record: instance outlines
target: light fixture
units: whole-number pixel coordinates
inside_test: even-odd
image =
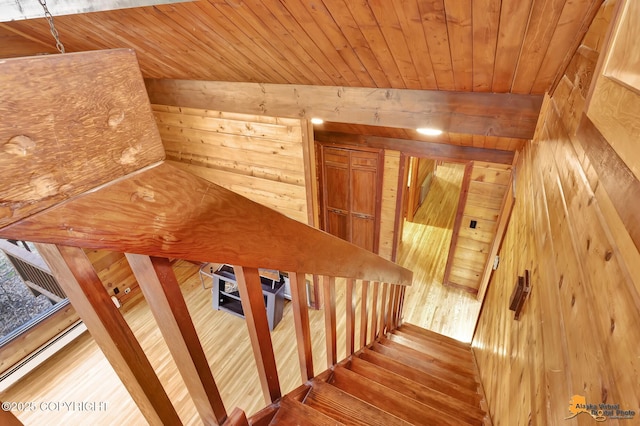
[[[324,120],[320,118],[311,118],[311,123],[319,125],[319,124],[323,124]]]
[[[437,136],[442,135],[443,131],[438,129],[432,128],[417,128],[416,131],[421,134],[431,136]]]

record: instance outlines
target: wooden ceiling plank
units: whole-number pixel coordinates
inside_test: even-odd
[[[310,10],[303,5],[300,0],[282,0],[281,4],[295,21],[301,30],[306,34],[306,38],[316,45],[317,55],[322,55],[325,61],[329,61],[335,68],[339,77],[339,81],[345,81],[347,86],[366,86],[371,84],[364,83],[353,69],[349,66],[348,62],[342,54],[344,45],[340,45],[340,48],[334,45],[311,15]],[[362,65],[358,61],[358,65],[355,69]],[[370,78],[365,81],[369,82]]]
[[[340,29],[327,9],[321,1],[317,3],[313,0],[283,0],[291,12],[295,10],[297,15],[309,14],[312,20],[315,24],[314,34],[323,33],[330,43],[346,64],[358,78],[360,82],[359,86],[368,87],[374,87],[375,83],[368,71],[361,61],[354,49]],[[311,27],[307,25],[306,19],[303,19],[305,29]],[[303,3],[308,2],[308,6]]]
[[[451,53],[448,46],[448,38],[443,0],[416,0],[418,5],[428,46],[435,75],[439,90],[455,90],[455,86],[451,58]]]
[[[424,31],[419,9],[415,0],[400,2],[392,2],[395,7],[397,17],[408,46],[411,57],[416,68],[421,85],[420,89],[429,90],[437,90],[438,88]]]
[[[258,66],[238,51],[230,52],[235,47],[223,40],[215,30],[215,28],[205,27],[200,19],[194,19],[189,11],[193,8],[184,8],[178,9],[173,6],[156,7],[146,12],[145,17],[152,17],[155,23],[154,27],[159,28],[168,27],[171,33],[189,45],[189,56],[191,63],[195,62],[203,64],[210,63],[216,63],[216,70],[221,68],[227,71],[220,76],[232,76],[236,79],[244,81],[265,81],[266,76]],[[166,45],[162,37],[157,40],[163,40],[162,45]],[[179,45],[178,40],[173,45]]]
[[[500,20],[495,57],[493,78],[492,85],[492,91],[500,93],[509,92],[511,88],[521,54],[522,46],[533,2],[533,0],[502,0],[500,15]]]
[[[361,2],[345,1],[346,4],[359,27],[361,32],[385,74],[393,87],[399,87],[408,88],[408,87],[395,60],[391,51],[397,46],[389,46],[371,9],[370,2]],[[414,81],[418,80],[416,75]]]
[[[404,33],[395,9],[393,3],[386,0],[370,0],[368,4],[386,42],[390,52],[395,61],[406,88],[413,89],[424,89],[416,66],[411,53],[412,48],[407,45]]]
[[[379,63],[373,51],[362,33],[358,24],[355,20],[347,6],[339,0],[333,2],[325,2],[324,4],[334,21],[337,23],[338,27],[354,50],[362,63],[368,71],[375,83],[375,87],[391,87],[391,84],[386,74]]]
[[[296,79],[284,67],[279,60],[272,60],[266,61],[263,56],[264,50],[258,45],[254,43],[246,35],[229,17],[222,13],[212,5],[206,2],[196,2],[194,8],[189,8],[188,12],[189,20],[197,21],[201,22],[205,30],[219,35],[218,43],[222,45],[226,45],[230,51],[242,55],[241,61],[246,61],[247,64],[261,71],[261,74],[268,76],[268,79],[262,81],[277,81],[284,83]],[[203,16],[208,19],[202,19]]]
[[[473,39],[472,16],[472,9],[471,0],[446,0],[444,2],[447,27],[455,87],[456,91],[473,91]]]
[[[500,17],[501,0],[474,0],[472,3],[472,11],[473,21],[472,25],[473,31],[473,91],[484,92],[491,92],[494,72],[495,57]]]
[[[284,77],[286,82],[302,80],[309,82],[313,80],[299,71],[302,69],[288,65],[292,62],[278,49],[273,47],[245,18],[239,11],[225,3],[217,2],[213,4],[204,2],[196,2],[199,8],[210,16],[215,16],[217,22],[226,27],[227,31],[231,32],[241,43],[244,48],[249,50],[255,57],[271,67]],[[255,17],[249,17],[249,19],[255,22]]]
[[[261,0],[243,0],[258,21],[262,22],[261,31],[266,39],[270,39],[272,45],[277,49],[283,52],[287,52],[286,57],[291,65],[306,70],[304,75],[315,75],[314,80],[319,84],[335,85],[344,84],[344,80],[335,78],[340,75],[329,61],[320,55],[323,62],[317,62],[318,56],[314,54],[317,50],[317,46],[312,42],[308,43],[305,39],[306,34],[302,28],[294,28],[297,24],[294,19],[293,26],[291,20],[287,19],[290,15],[286,9],[275,5],[279,2],[265,2]]]
[[[186,80],[147,80],[147,87],[152,103],[245,113],[298,118],[321,117],[327,121],[345,122],[411,129],[428,126],[443,129],[449,132],[521,138],[530,138],[533,134],[542,100],[542,96],[480,93],[428,91],[392,89],[350,88],[338,87],[190,81]]]
[[[303,22],[298,21],[298,18],[291,13],[288,7],[280,2],[270,2],[268,6],[274,9],[273,14],[281,23],[288,30],[289,36],[296,39],[290,41],[301,48],[308,55],[299,55],[302,57],[307,56],[332,77],[333,85],[358,86],[359,81],[351,69],[347,66],[328,40],[324,37],[324,33],[316,26],[314,21],[307,14],[303,15]],[[291,3],[300,4],[297,2],[289,2]]]
[[[519,60],[519,64],[515,74],[511,91],[512,93],[525,94],[532,93],[532,87],[544,58],[548,51],[549,45],[555,31],[565,3],[568,0],[536,0],[533,5]]]
[[[579,2],[568,1],[564,7],[548,49],[549,52],[565,52],[565,55],[545,55],[540,69],[532,87],[532,93],[542,93],[546,91],[552,92],[562,77],[597,13],[603,0],[584,0]]]

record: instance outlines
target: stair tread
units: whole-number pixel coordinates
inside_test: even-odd
[[[387,335],[388,339],[412,348],[418,351],[438,359],[449,360],[460,365],[467,367],[472,370],[475,369],[470,349],[465,350],[457,349],[440,345],[436,342],[421,339],[399,331],[394,331]]]
[[[314,380],[312,388],[304,403],[326,415],[341,422],[346,425],[364,426],[369,425],[389,426],[394,425],[402,426],[411,424],[403,420],[377,408],[327,383]]]
[[[428,373],[405,364],[400,363],[391,357],[374,351],[369,349],[365,349],[356,356],[362,359],[394,373],[402,376],[434,390],[451,396],[472,406],[479,406],[481,396],[477,393],[476,389],[472,389],[450,382],[443,378],[431,375]]]
[[[456,356],[462,357],[466,359],[471,359],[472,357],[471,347],[468,345],[464,347],[454,345],[442,340],[424,336],[424,335],[413,331],[410,329],[396,329],[391,332],[393,333],[405,337],[411,340],[420,342],[426,345],[428,345]]]
[[[407,397],[448,415],[459,416],[466,421],[471,422],[483,419],[486,413],[477,405],[472,405],[454,396],[443,393],[423,385],[417,382],[372,363],[354,356],[348,368],[352,371],[380,384],[403,394]]]
[[[379,343],[375,343],[370,347],[376,352],[381,353],[404,364],[468,389],[476,393],[478,385],[474,374],[461,374],[448,368],[450,366],[444,366],[431,362],[426,361],[420,358],[420,353],[416,351],[401,345],[391,346],[383,345]]]
[[[328,416],[303,403],[292,398],[284,397],[281,402],[279,410],[269,425],[296,426],[304,426],[308,425],[321,426],[338,426],[344,424]]]
[[[445,344],[459,348],[463,350],[470,350],[471,348],[470,344],[455,339],[435,332],[409,323],[404,323],[397,329],[402,331],[414,333],[419,335],[424,338],[437,341],[441,343]]]
[[[336,366],[331,380],[331,384],[354,396],[391,414],[413,424],[423,424],[453,426],[464,424],[474,424],[460,418],[456,418],[448,414],[409,398],[402,393],[394,390],[341,366]],[[477,418],[470,421],[477,423]]]

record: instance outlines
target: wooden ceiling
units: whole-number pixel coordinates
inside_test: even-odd
[[[528,94],[541,94],[553,90],[603,0],[242,0],[202,0],[192,2],[55,17],[55,23],[67,52],[126,47],[135,49],[144,77],[149,78],[407,89]],[[421,136],[412,130],[325,122],[316,132],[356,134],[399,139],[419,140],[469,147],[515,151],[523,145],[524,140],[491,136],[447,133],[436,138]],[[48,24],[43,18],[0,23],[0,57],[23,56],[56,52]]]
[[[554,86],[603,0],[393,0],[203,0],[194,2],[56,17],[55,24],[68,52],[129,46],[137,51],[144,77],[363,87],[540,94]],[[0,24],[0,56],[15,56],[54,51],[48,24],[43,18]]]

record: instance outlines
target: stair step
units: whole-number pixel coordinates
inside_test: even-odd
[[[280,404],[280,408],[269,425],[294,426],[304,426],[308,425],[321,426],[338,426],[344,424],[326,415],[303,403],[292,398],[284,397]]]
[[[407,365],[399,363],[394,359],[383,354],[367,349],[363,349],[357,356],[361,359],[404,377],[408,379],[419,383],[438,392],[446,394],[472,406],[479,407],[481,396],[477,393],[476,388],[470,389],[450,382],[445,379],[431,375],[423,371]]]
[[[427,339],[441,343],[450,346],[455,347],[468,352],[471,348],[470,344],[452,338],[417,326],[409,323],[404,323],[397,329],[401,331],[415,334]]]
[[[413,424],[424,425],[433,425],[454,426],[465,424],[460,418],[457,419],[447,414],[414,400],[409,399],[403,394],[380,384],[343,367],[339,366],[335,368],[330,384],[354,396],[359,399],[377,407],[382,410]]]
[[[314,380],[312,388],[305,401],[305,404],[326,415],[347,425],[365,426],[370,425],[388,426],[395,425],[408,425],[411,424],[355,397],[327,383]]]
[[[412,380],[357,357],[353,357],[348,367],[351,371],[367,378],[395,391],[402,393],[406,397],[430,407],[435,410],[461,419],[470,423],[481,421],[485,416],[485,412],[476,405],[471,405],[453,396],[439,392]]]
[[[412,348],[435,358],[449,361],[468,368],[473,371],[474,369],[474,362],[470,349],[462,350],[441,345],[400,331],[393,331],[387,335],[388,339]]]
[[[455,366],[434,362],[435,360],[427,358],[421,353],[405,346],[389,341],[385,339],[381,339],[380,343],[374,343],[371,347],[373,350],[387,356],[404,364],[468,389],[477,392],[478,385],[476,381],[474,372],[463,371],[459,371]]]

